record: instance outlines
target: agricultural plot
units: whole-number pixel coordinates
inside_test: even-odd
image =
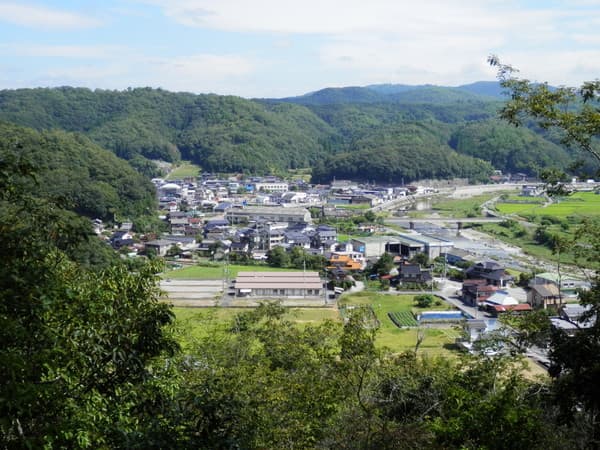
[[[418,326],[418,323],[411,312],[403,311],[401,312],[389,312],[388,315],[392,321],[398,328],[407,327],[411,327]]]
[[[600,216],[600,195],[590,192],[580,192],[564,197],[558,197],[553,199],[553,203],[546,206],[539,202],[535,203],[521,203],[509,202],[497,202],[495,206],[500,213],[509,215],[514,214],[522,216],[550,216],[559,218],[576,217],[596,217]],[[527,197],[517,197],[521,199]]]
[[[189,162],[183,162],[167,175],[167,180],[173,180],[186,178],[193,177],[197,177],[200,173],[200,167]]]
[[[407,322],[409,317],[415,320],[411,311],[415,306],[413,295],[392,295],[376,293],[362,292],[342,297],[342,305],[367,305],[371,307],[380,323],[380,327],[376,339],[376,345],[380,347],[386,347],[395,352],[400,352],[413,349],[421,332],[424,337],[419,350],[430,355],[452,354],[449,349],[453,346],[455,338],[460,334],[450,326],[446,328],[418,328],[414,325],[400,328],[392,320],[390,316],[406,318]],[[419,311],[452,309],[451,305],[445,304],[419,309]]]
[[[570,216],[584,216],[588,217],[595,216],[600,216],[600,195],[590,192],[579,192],[567,197],[558,198],[556,202],[543,209],[545,215],[553,216],[563,218]]]

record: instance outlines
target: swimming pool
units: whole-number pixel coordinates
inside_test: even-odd
[[[416,319],[420,322],[435,321],[459,321],[465,319],[469,319],[473,317],[461,311],[453,310],[455,311],[430,311],[424,312],[418,315]]]

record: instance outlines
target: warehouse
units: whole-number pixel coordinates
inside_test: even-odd
[[[239,272],[235,282],[235,297],[284,297],[288,298],[297,297],[325,297],[325,292],[324,281],[320,279],[318,272]]]

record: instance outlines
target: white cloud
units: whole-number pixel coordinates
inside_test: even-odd
[[[78,29],[95,27],[101,24],[97,19],[72,12],[55,9],[51,9],[44,6],[11,2],[0,2],[0,21],[6,22],[28,27],[37,28],[68,29]]]
[[[244,95],[252,96],[250,92],[245,92],[246,84],[243,77],[251,75],[257,66],[257,62],[235,55],[217,55],[205,54],[171,58],[153,58],[125,53],[111,60],[87,64],[57,65],[50,68],[31,82],[39,86],[53,86],[70,85],[94,88],[117,89],[142,86],[159,87],[172,91],[213,92],[221,94]]]
[[[204,54],[183,57],[169,58],[156,58],[142,62],[148,75],[146,83],[150,85],[176,91],[207,92],[242,95],[241,93],[244,89],[243,79],[254,71],[257,65],[253,60],[237,55],[221,55]]]
[[[352,71],[354,84],[365,82],[436,83],[451,84],[493,78],[494,72],[485,62],[489,54],[510,54],[516,49],[528,49],[533,60],[547,48],[559,49],[580,44],[585,38],[570,35],[576,33],[568,24],[577,22],[577,31],[597,29],[595,22],[600,16],[600,9],[574,10],[566,4],[558,7],[527,7],[526,2],[515,0],[464,0],[458,1],[436,0],[422,0],[415,2],[384,0],[306,0],[293,2],[278,0],[144,0],[161,7],[168,17],[187,26],[231,32],[280,33],[287,37],[314,34],[320,42],[315,44],[321,66],[314,69],[324,71]],[[572,58],[554,58],[557,76],[561,66],[564,80],[572,76]],[[507,62],[518,64],[506,58]]]
[[[64,58],[87,59],[112,59],[121,54],[126,53],[130,53],[130,50],[125,47],[113,45],[92,45],[88,46],[78,45],[54,45],[32,44],[17,44],[0,44],[0,55],[4,55],[24,57],[41,57]]]
[[[489,32],[507,25],[518,26],[539,23],[558,13],[549,11],[534,11],[515,8],[513,2],[499,2],[495,0],[464,0],[457,2],[438,0],[424,0],[409,3],[401,1],[381,0],[306,0],[302,1],[262,0],[247,1],[243,0],[147,0],[147,2],[161,6],[167,16],[185,25],[230,31],[270,32],[331,35],[361,32],[394,33],[404,30],[421,31],[425,29],[434,34],[438,31],[471,32]]]

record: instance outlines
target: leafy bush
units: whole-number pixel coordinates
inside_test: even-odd
[[[415,296],[414,300],[418,307],[422,308],[426,308],[432,306],[433,303],[434,305],[435,297],[431,294],[423,294]]]

